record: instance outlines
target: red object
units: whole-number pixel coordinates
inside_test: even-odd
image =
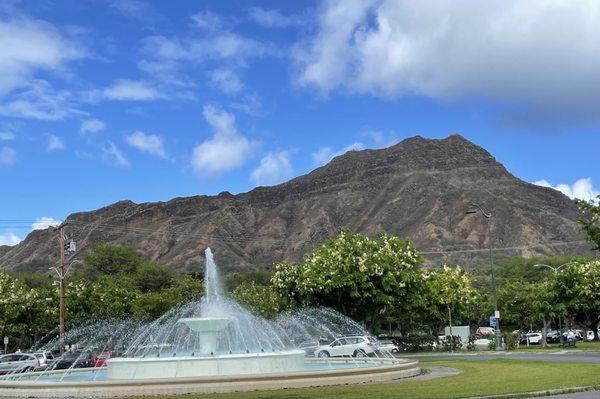
[[[101,354],[97,356],[94,360],[94,367],[102,367],[106,365],[107,360],[111,358],[111,352],[102,352]]]

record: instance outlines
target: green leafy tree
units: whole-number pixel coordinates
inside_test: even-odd
[[[138,289],[139,289],[143,292],[153,292],[162,290],[168,288],[172,285],[175,278],[175,273],[170,268],[149,262],[143,262],[138,268],[134,276],[135,283]]]
[[[576,321],[580,322],[593,331],[598,339],[597,330],[600,325],[600,259],[596,259],[585,262],[573,262],[564,267],[555,275],[551,286],[559,302],[563,305],[567,314]]]
[[[474,277],[457,266],[453,268],[444,264],[442,271],[431,271],[427,277],[427,282],[429,289],[430,300],[435,313],[438,315],[439,319],[448,322],[450,333],[452,336],[453,316],[454,313],[454,321],[457,321],[457,315],[464,316],[472,304],[477,302],[477,293],[473,285]]]
[[[38,314],[41,308],[45,306],[39,292],[34,289],[27,287],[24,282],[5,272],[0,271],[0,333],[2,337],[7,336],[13,338],[10,340],[12,347],[25,347],[32,339],[38,330],[33,316]]]
[[[235,300],[242,305],[248,308],[254,313],[267,318],[271,318],[289,309],[289,305],[287,301],[279,295],[273,286],[257,284],[253,282],[243,282],[237,286],[232,295]]]
[[[555,293],[552,290],[551,283],[547,280],[534,283],[520,280],[516,280],[505,284],[499,291],[499,302],[501,306],[503,318],[507,323],[513,323],[519,327],[519,329],[526,330],[530,324],[542,323],[542,346],[546,346],[546,335],[552,321],[559,312],[560,306],[557,302]]]
[[[120,274],[131,275],[137,272],[139,268],[143,265],[144,259],[140,251],[130,247],[123,247],[106,244],[99,244],[84,253],[82,257],[85,265],[84,271],[86,278],[92,278],[101,275],[116,275]]]
[[[313,252],[306,254],[303,262],[296,264],[278,264],[272,282],[278,293],[295,304],[308,305],[319,305],[332,307],[357,320],[374,322],[378,317],[385,316],[392,312],[410,308],[413,295],[422,281],[419,266],[423,260],[410,242],[385,233],[378,238],[372,238],[359,234],[341,232],[336,238],[327,242]]]
[[[579,221],[580,225],[587,235],[589,240],[595,245],[594,249],[600,251],[600,196],[598,196],[596,202],[593,201],[575,200],[576,204],[582,211],[585,217]]]

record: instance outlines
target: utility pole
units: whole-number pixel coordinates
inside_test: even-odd
[[[80,262],[77,260],[73,260],[67,267],[65,253],[67,252],[72,253],[76,251],[76,243],[67,236],[64,231],[67,222],[64,222],[54,229],[59,232],[59,263],[58,267],[50,267],[57,275],[59,279],[59,350],[62,356],[64,352],[65,322],[65,278],[72,264]]]
[[[59,349],[61,356],[64,351],[65,320],[65,283],[64,279],[65,273],[65,241],[64,229],[65,223],[63,223],[58,227],[59,233],[60,266],[59,279],[60,283],[59,284]]]

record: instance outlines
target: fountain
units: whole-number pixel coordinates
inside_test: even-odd
[[[344,335],[370,335],[362,327],[352,320],[331,309],[325,308],[306,308],[290,314],[283,314],[274,320],[266,320],[252,313],[224,295],[217,268],[211,250],[207,248],[204,280],[205,294],[202,298],[176,307],[152,322],[143,325],[132,320],[103,320],[69,331],[65,339],[74,347],[96,352],[111,351],[117,356],[108,360],[105,367],[61,370],[50,369],[42,371],[0,376],[0,397],[56,398],[69,397],[106,397],[140,395],[179,394],[198,392],[226,392],[263,389],[273,389],[385,381],[412,376],[420,372],[417,362],[398,359],[385,351],[376,351],[373,357],[360,359],[351,357],[324,359],[311,357],[312,353],[297,349],[307,342],[330,342]],[[57,339],[40,342],[31,350],[50,350],[56,347]]]
[[[139,335],[137,342],[128,351],[124,357],[109,359],[108,364],[108,379],[114,380],[125,379],[169,378],[272,373],[282,370],[295,371],[303,369],[305,352],[301,350],[290,348],[275,334],[264,334],[269,327],[267,322],[253,315],[234,302],[224,297],[218,272],[211,249],[207,248],[205,252],[206,259],[205,278],[205,295],[200,302],[176,313],[177,320],[172,320],[155,330],[155,326]],[[169,353],[165,354],[163,349],[168,349]]]

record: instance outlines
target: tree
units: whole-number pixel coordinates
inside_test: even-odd
[[[467,310],[469,305],[477,301],[477,293],[473,286],[473,278],[469,273],[465,272],[458,266],[454,268],[444,265],[442,271],[435,271],[429,272],[427,279],[429,287],[430,300],[439,315],[440,319],[445,319],[443,315],[447,315],[447,321],[449,325],[450,334],[452,337],[453,313]]]
[[[587,201],[576,199],[575,201],[577,205],[584,214],[584,218],[578,221],[582,228],[587,235],[589,240],[595,245],[594,249],[600,251],[600,195],[595,203],[593,200]]]
[[[266,318],[272,318],[276,316],[289,308],[288,302],[277,293],[273,286],[257,284],[253,282],[243,282],[236,287],[232,294],[233,297],[237,302],[246,307],[256,314]]]
[[[499,303],[501,303],[502,309],[503,319],[510,323],[515,323],[521,329],[527,329],[529,324],[542,322],[542,346],[546,346],[546,335],[552,321],[559,312],[554,292],[552,290],[551,283],[547,280],[534,283],[520,280],[516,280],[508,283],[499,290]]]
[[[134,277],[136,286],[143,292],[159,291],[170,287],[174,281],[175,275],[172,269],[150,262],[143,262],[138,268]]]
[[[552,289],[557,297],[557,300],[563,305],[566,312],[571,318],[583,324],[588,328],[592,330],[598,339],[597,330],[600,325],[600,259],[596,259],[585,262],[573,262],[562,268],[559,272],[555,274],[552,284]]]
[[[106,244],[99,244],[87,251],[82,255],[85,266],[85,273],[88,278],[100,275],[114,275],[121,274],[130,275],[136,273],[140,266],[145,262],[141,252],[131,247],[123,247]]]
[[[377,317],[384,316],[401,308],[408,309],[411,304],[412,295],[422,281],[419,266],[423,260],[410,242],[388,234],[383,234],[378,238],[372,238],[359,234],[353,234],[343,231],[335,239],[328,241],[313,252],[306,254],[303,262],[296,264],[278,264],[272,282],[278,293],[295,304],[306,305],[318,305],[332,307],[357,320],[374,322]]]

